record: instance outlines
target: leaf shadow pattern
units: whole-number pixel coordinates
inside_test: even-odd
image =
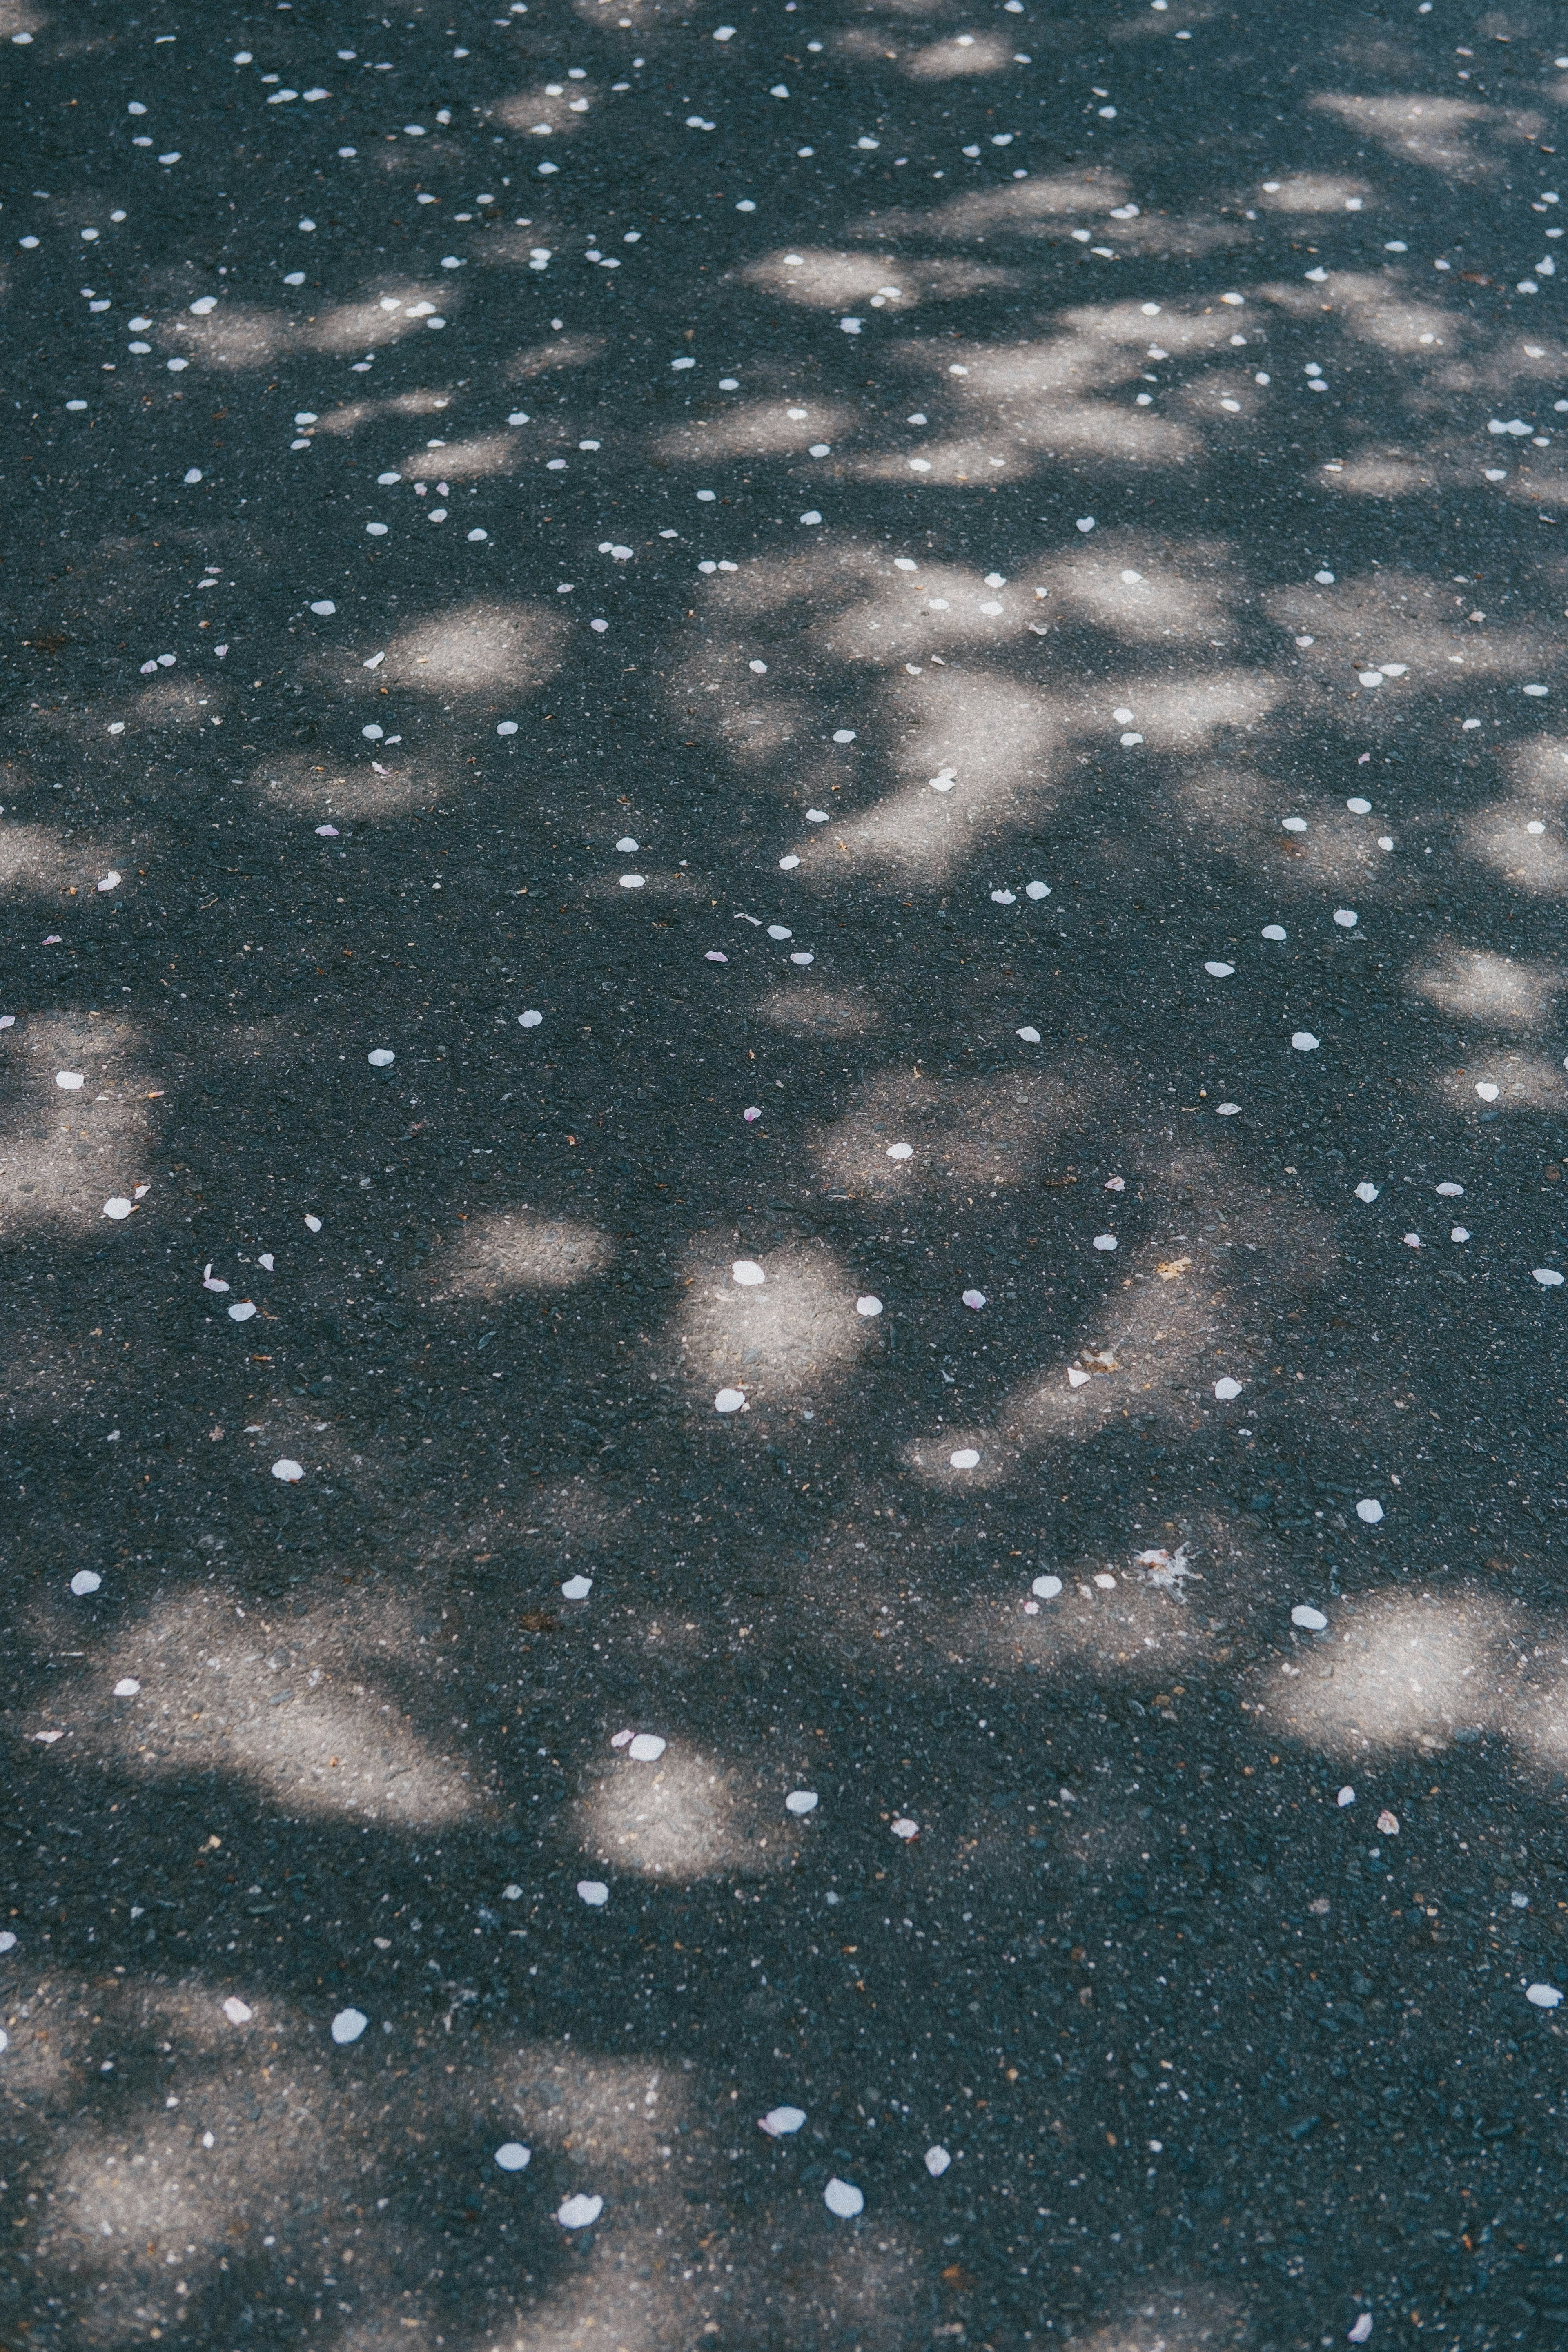
[[[1419,96],[1420,26],[1362,53],[1359,17],[1205,27],[1202,90],[1172,119],[1176,29],[1117,27],[1115,119],[1039,97],[1035,59],[901,7],[834,35],[835,97],[877,127],[770,216],[730,208],[797,119],[733,87],[763,42],[626,26],[721,133],[616,108],[622,26],[580,20],[581,110],[541,29],[473,63],[475,124],[374,132],[400,234],[416,175],[531,174],[522,219],[436,217],[385,271],[321,269],[295,306],[229,296],[173,194],[137,215],[155,377],[128,364],[83,425],[128,460],[89,467],[59,363],[109,382],[76,280],[103,180],[68,126],[50,150],[16,348],[37,530],[16,535],[16,666],[0,869],[13,975],[1,1176],[11,1853],[0,1976],[9,2128],[0,2333],[62,2352],[158,2343],[653,2345],[1286,2347],[1440,2300],[1478,2343],[1561,2329],[1550,2084],[1564,1872],[1554,1307],[1563,1176],[1557,377],[1520,281],[1552,223],[1496,218],[1509,266],[1468,262],[1477,191],[1536,163],[1537,95]],[[14,16],[24,69],[120,120],[122,42]],[[256,283],[300,171],[284,108],[264,122],[230,252]],[[211,109],[265,103],[192,22],[193,85]],[[1080,9],[1052,29],[1053,56],[1105,80],[1105,26]],[[548,191],[535,113],[599,210]],[[234,159],[188,160],[211,207]],[[705,268],[673,223],[701,205]]]

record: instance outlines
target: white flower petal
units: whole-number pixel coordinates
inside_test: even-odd
[[[558,2210],[555,2218],[561,2226],[569,2230],[578,2230],[589,2227],[599,2218],[605,2203],[601,2197],[577,2193],[566,2199]]]

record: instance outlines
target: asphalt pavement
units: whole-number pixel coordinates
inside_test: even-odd
[[[1568,1640],[1563,1580],[1568,538],[1563,17],[1546,7],[787,0],[731,13],[615,0],[444,10],[1,0],[7,649],[0,820],[0,1312],[5,1393],[0,2345],[8,2352],[1300,2352],[1324,2345],[1556,2347],[1565,2335]]]

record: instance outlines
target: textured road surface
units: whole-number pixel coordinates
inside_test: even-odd
[[[1561,329],[1563,20],[1545,8],[807,0],[720,14],[627,0],[377,13],[4,0],[7,678],[0,872],[5,1648],[0,2345],[20,2348],[859,2352],[1076,2342],[1099,2352],[1563,2342],[1568,1659],[1563,1569],[1568,355]]]

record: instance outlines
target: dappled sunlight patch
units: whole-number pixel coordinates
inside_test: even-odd
[[[1297,173],[1285,177],[1276,185],[1257,189],[1250,201],[1262,212],[1306,215],[1343,214],[1352,199],[1358,206],[1374,192],[1363,177],[1339,173]]]
[[[1568,750],[1556,739],[1542,737],[1513,747],[1505,763],[1515,782],[1517,797],[1473,811],[1464,822],[1463,835],[1468,853],[1505,878],[1535,895],[1552,896],[1568,892],[1568,841],[1564,835],[1564,814],[1568,809]]]
[[[569,625],[554,608],[521,602],[501,604],[487,599],[431,615],[402,630],[390,643],[381,677],[385,683],[444,693],[526,695],[549,681],[563,659]]]
[[[1425,1740],[1450,1741],[1458,1731],[1489,1728],[1509,1706],[1504,1688],[1511,1622],[1502,1605],[1449,1591],[1440,1597],[1386,1591],[1366,1596],[1353,1610],[1331,1609],[1326,1634],[1299,1663],[1304,1670],[1299,1675],[1267,1677],[1262,1685],[1264,1706],[1278,1737],[1289,1734],[1329,1753],[1348,1759],[1359,1751],[1414,1749]],[[1320,1671],[1331,1664],[1331,1680]]]
[[[807,982],[778,988],[762,1000],[758,1008],[763,1017],[786,1034],[801,1037],[827,1035],[847,1037],[872,1034],[884,1025],[884,1018],[868,991],[837,989]]]
[[[1083,216],[1096,219],[1128,198],[1127,185],[1113,176],[1043,175],[967,193],[928,209],[880,213],[874,224],[865,219],[853,233],[879,238],[914,236],[927,241],[959,242],[1001,231],[1038,235],[1053,231],[1057,225]]]
[[[1054,1354],[1043,1318],[1036,1339],[1044,1369],[1017,1384],[988,1422],[961,1437],[928,1429],[909,1450],[909,1461],[929,1482],[950,1483],[952,1449],[964,1445],[980,1456],[968,1478],[1000,1484],[1049,1447],[1087,1441],[1123,1423],[1131,1410],[1173,1432],[1201,1430],[1213,1412],[1216,1378],[1238,1379],[1243,1393],[1259,1367],[1253,1287],[1259,1277],[1279,1282],[1279,1238],[1275,1210],[1261,1190],[1244,1185],[1207,1150],[1188,1150],[1173,1160],[1166,1181],[1171,1192],[1187,1191],[1194,1202],[1151,1219],[1148,1238],[1116,1250],[1119,1278],[1092,1321],[1063,1336]],[[1327,1279],[1339,1256],[1336,1227],[1329,1215],[1297,1204],[1293,1209],[1287,1282],[1292,1297],[1307,1299]],[[1054,1255],[1093,1248],[1091,1223],[1072,1242],[1056,1241]],[[1184,1236],[1203,1223],[1213,1224],[1213,1237],[1195,1242]]]
[[[1493,146],[1518,148],[1542,136],[1546,119],[1540,114],[1479,103],[1473,100],[1435,97],[1425,92],[1409,96],[1321,93],[1308,101],[1311,110],[1331,115],[1358,135],[1373,138],[1403,167],[1418,164],[1444,179],[1468,185],[1494,175],[1511,159],[1488,151]]]
[[[102,836],[85,836],[74,828],[15,821],[0,828],[0,898],[17,899],[58,897],[75,886],[80,896],[93,889],[105,872],[128,857],[123,845],[117,850]]]
[[[1250,733],[1284,698],[1284,686],[1255,669],[1200,675],[1166,686],[1141,686],[1136,689],[1135,712],[1138,728],[1150,746],[1184,752],[1205,748],[1230,732]]]
[[[605,1867],[647,1878],[689,1881],[727,1872],[754,1874],[786,1866],[793,1847],[776,1815],[767,1828],[753,1799],[738,1793],[738,1777],[719,1759],[674,1740],[651,1765],[616,1759],[578,1809],[578,1834],[583,1852]]]
[[[918,301],[963,301],[973,294],[1019,284],[1016,273],[986,261],[913,261],[886,254],[850,254],[807,245],[756,261],[741,272],[741,283],[757,287],[778,301],[790,301],[820,310],[837,310],[878,298],[894,310],[909,310]]]
[[[485,111],[511,131],[532,135],[541,153],[547,161],[553,147],[563,136],[573,135],[586,128],[594,101],[600,96],[597,88],[585,79],[572,84],[569,96],[561,86],[535,85],[532,89],[507,95],[493,101]]]
[[[228,1624],[194,1622],[189,1610],[172,1603],[154,1608],[136,1625],[119,1633],[72,1694],[68,1706],[76,1725],[75,1751],[114,1759],[130,1776],[153,1781],[197,1774],[246,1780],[285,1812],[434,1826],[468,1819],[475,1805],[465,1758],[437,1752],[396,1709],[384,1708],[379,1686],[349,1684],[310,1663],[325,1638],[326,1625],[290,1624],[286,1644]],[[114,1696],[117,1684],[136,1685],[129,1699]]]
[[[906,572],[879,566],[871,592],[844,604],[808,632],[821,653],[886,667],[931,645],[994,644],[1014,635],[1037,607],[1027,585],[1021,581],[994,586],[978,570],[937,562]]]
[[[444,783],[424,768],[414,770],[400,764],[396,772],[380,774],[368,758],[351,773],[339,772],[302,756],[269,763],[253,772],[249,785],[258,806],[281,818],[363,822],[400,817],[432,805]]]
[[[917,875],[933,882],[945,877],[977,851],[1054,812],[1067,771],[1058,709],[1048,698],[1019,680],[985,669],[927,671],[915,681],[888,688],[889,722],[900,730],[900,763],[910,779],[853,817],[841,816],[838,828],[853,867]],[[931,778],[957,772],[957,788],[941,793],[931,789]]]
[[[452,394],[429,388],[418,388],[382,398],[352,401],[321,413],[311,431],[345,438],[363,425],[380,417],[425,417],[440,414],[449,408]]]
[[[910,1073],[887,1071],[857,1088],[849,1112],[812,1139],[813,1158],[826,1184],[872,1199],[983,1185],[991,1188],[1029,1183],[1037,1178],[1061,1136],[1104,1114],[1119,1086],[1112,1074],[1090,1071],[1070,1077],[1036,1066],[997,1082],[977,1077],[942,1083]]]
[[[605,336],[563,333],[552,337],[548,342],[522,350],[501,364],[501,379],[509,383],[525,383],[542,375],[588,366],[608,348],[610,339]]]
[[[837,443],[862,429],[860,417],[844,404],[816,400],[794,404],[804,413],[793,415],[784,401],[745,402],[721,410],[698,424],[677,426],[654,444],[655,454],[668,462],[700,464],[717,458],[780,456],[803,457],[813,442]]]
[[[517,1207],[471,1217],[459,1238],[447,1244],[431,1264],[431,1298],[495,1300],[521,1292],[551,1292],[586,1281],[608,1269],[616,1255],[612,1239],[584,1221]]]
[[[764,1401],[837,1381],[871,1344],[868,1326],[856,1312],[857,1286],[837,1254],[819,1243],[770,1250],[763,1260],[762,1282],[736,1280],[731,1257],[692,1254],[692,1277],[679,1300],[670,1338],[681,1375],[701,1408],[723,1387],[739,1391],[749,1400]]]
[[[227,698],[224,682],[209,674],[199,676],[193,670],[185,672],[161,672],[131,696],[117,700],[129,732],[183,725],[206,729],[215,718],[221,718]]]
[[[1216,633],[1234,634],[1233,592],[1222,583],[1234,575],[1233,551],[1215,542],[1186,543],[1177,548],[1131,532],[1096,534],[1087,550],[1059,550],[1027,564],[1026,579],[1048,589],[1048,618],[1055,620],[1066,614],[1130,642],[1166,642],[1170,637],[1211,643]]]
[[[993,453],[1091,453],[1120,461],[1173,463],[1197,451],[1201,444],[1190,426],[1106,397],[1137,374],[1149,338],[1149,320],[1137,319],[1138,336],[1122,331],[1120,317],[1090,315],[1079,332],[1025,345],[978,344],[903,345],[896,354],[906,373],[915,378],[928,400],[942,399],[958,409],[975,432],[990,437]]]
[[[1568,845],[1561,815],[1554,815],[1549,824],[1536,813],[1545,801],[1542,799],[1498,803],[1472,813],[1463,823],[1463,839],[1470,855],[1507,881],[1536,896],[1561,897],[1568,894]]]
[[[364,301],[333,305],[302,316],[303,303],[293,312],[224,301],[203,319],[181,314],[166,320],[158,331],[175,350],[213,367],[230,369],[267,365],[291,353],[337,353],[358,349],[379,349],[424,331],[426,316],[448,315],[458,298],[449,279],[423,285],[404,281]]]
[[[1428,350],[1452,350],[1469,338],[1468,322],[1435,302],[1415,299],[1381,277],[1334,272],[1337,317],[1355,339],[1401,357]]]
[[[1235,858],[1282,897],[1294,897],[1328,887],[1354,887],[1363,898],[1388,876],[1387,856],[1379,850],[1372,819],[1352,822],[1342,800],[1311,797],[1257,771],[1206,764],[1182,774],[1173,788],[1178,804]],[[1302,818],[1305,833],[1286,833],[1281,823],[1285,814]]]
[[[1444,461],[1413,457],[1386,455],[1379,457],[1367,456],[1344,461],[1335,472],[1320,477],[1324,486],[1342,495],[1383,499],[1403,498],[1435,487],[1439,479],[1451,478],[1450,469]]]
[[[0,1067],[0,1232],[16,1233],[45,1226],[101,1232],[106,1198],[128,1199],[149,1176],[163,1087],[149,1075],[138,1030],[123,1018],[39,1014],[23,1018],[6,1035]],[[78,1082],[67,1087],[58,1083],[61,1075]]]
[[[1497,953],[1447,946],[1409,978],[1414,992],[1458,1020],[1493,1029],[1519,1033],[1540,1028],[1550,1018],[1555,1000],[1568,982],[1560,963],[1520,960]]]
[[[131,2252],[178,2251],[181,2276],[200,2275],[216,2265],[235,2216],[234,2183],[203,2151],[197,2120],[145,2110],[112,2129],[89,2122],[63,2145],[51,2187],[76,2257],[106,2271],[121,2323],[132,2322],[131,2305],[145,2301],[146,2285],[135,2282]],[[249,2133],[245,2152],[248,2195],[287,2194],[328,2157],[321,2123],[307,2108],[290,2116],[289,2132]],[[184,2062],[179,2088],[186,2097],[199,2086],[191,2078],[189,2032],[205,2023],[205,2008],[233,2045],[234,2029],[224,2025],[217,1990],[207,1991],[205,2003],[189,2000],[189,1987],[177,2016],[162,2021],[178,2030]],[[256,2068],[226,2073],[226,2102],[236,2095],[236,2075],[252,2072],[249,2095],[267,2090],[258,2053]],[[268,2016],[276,2030],[279,2003],[268,2002]],[[288,2022],[297,2031],[297,2012]]]
[[[1250,2352],[1258,2340],[1252,2313],[1241,2294],[1189,2278],[1170,2285],[1154,2287],[1141,2279],[1124,2315],[1090,2323],[1088,2331],[1078,2337],[1079,2352]]]
[[[1474,1116],[1480,1102],[1500,1113],[1549,1111],[1560,1117],[1568,1107],[1568,1075],[1556,1062],[1514,1050],[1497,1052],[1477,1045],[1465,1065],[1436,1075],[1429,1085],[1434,1097],[1450,1110]],[[1477,1096],[1482,1085],[1497,1087],[1496,1095]]]
[[[521,446],[512,435],[490,434],[415,452],[402,461],[401,469],[405,480],[434,481],[438,479],[470,480],[515,472],[521,460]]]
[[[990,75],[1004,71],[1012,60],[1011,43],[994,35],[971,35],[935,42],[906,53],[901,62],[904,73],[914,81],[927,82]]]

